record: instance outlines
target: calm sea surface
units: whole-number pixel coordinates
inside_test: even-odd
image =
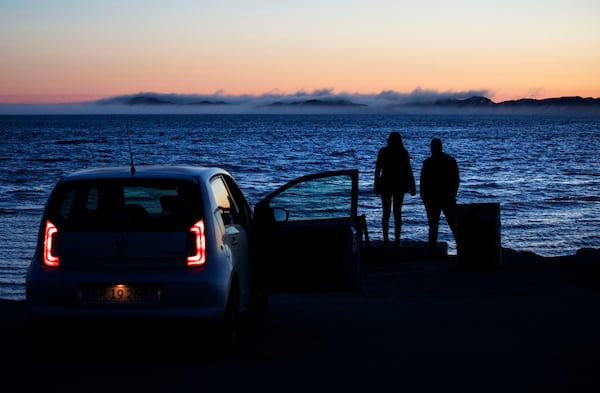
[[[309,173],[338,169],[358,168],[360,172],[359,214],[366,214],[370,239],[381,239],[380,223],[381,215],[380,200],[371,191],[376,154],[392,130],[399,130],[413,159],[412,164],[417,184],[423,160],[429,155],[429,142],[433,136],[443,139],[445,151],[457,158],[461,173],[458,203],[499,202],[501,207],[501,246],[546,256],[569,255],[584,247],[600,248],[600,117],[573,116],[443,115],[92,115],[55,116],[0,116],[0,298],[23,300],[26,269],[33,253],[41,213],[50,189],[59,177],[76,169],[100,166],[129,165],[128,127],[135,164],[186,164],[223,167],[231,172],[245,192],[251,205],[286,181]],[[406,195],[403,211],[402,239],[426,241],[427,236],[426,218],[421,199]],[[455,253],[455,243],[442,217],[439,240],[448,242],[449,253]]]

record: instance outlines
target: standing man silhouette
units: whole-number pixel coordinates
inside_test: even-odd
[[[393,209],[395,229],[394,233],[395,245],[399,245],[402,222],[401,211],[405,192],[409,193],[413,196],[416,195],[416,190],[414,177],[410,161],[411,157],[403,144],[402,138],[399,132],[394,131],[389,134],[387,141],[387,145],[379,150],[376,163],[375,176],[375,193],[380,194],[383,208],[382,217],[382,227],[384,244],[388,244],[389,220]]]
[[[437,242],[440,216],[442,211],[456,242],[456,197],[458,190],[460,181],[458,165],[455,159],[451,156],[443,152],[442,141],[437,138],[432,138],[430,147],[431,151],[431,156],[424,161],[420,177],[420,195],[425,207],[427,215],[429,229],[428,240],[429,247],[435,247]]]

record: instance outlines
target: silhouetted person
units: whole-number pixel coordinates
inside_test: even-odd
[[[451,156],[443,152],[442,141],[435,137],[431,142],[431,156],[424,161],[420,177],[420,195],[424,203],[427,215],[429,229],[428,240],[430,247],[435,247],[438,235],[439,223],[441,213],[442,211],[456,241],[456,197],[460,181],[458,165],[455,159]]]
[[[411,158],[406,148],[404,147],[401,135],[397,132],[391,132],[388,137],[387,141],[387,145],[379,150],[376,163],[375,176],[375,193],[380,194],[383,208],[382,223],[383,238],[386,245],[389,241],[389,222],[392,209],[393,208],[395,231],[395,244],[399,245],[402,222],[401,211],[405,192],[409,193],[413,196],[416,195],[416,187],[410,160]]]

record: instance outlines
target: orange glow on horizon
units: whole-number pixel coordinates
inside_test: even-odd
[[[483,91],[495,102],[525,98],[541,99],[569,96],[600,97],[600,26],[597,22],[600,3],[589,1],[561,2],[541,2],[524,7],[522,1],[510,0],[490,4],[461,0],[451,3],[435,0],[407,3],[376,0],[369,2],[352,1],[342,6],[324,5],[322,1],[252,3],[235,0],[211,4],[175,0],[171,2],[151,2],[140,8],[129,2],[36,2],[35,8],[28,2],[0,2],[0,103],[49,104],[87,102],[110,97],[148,92],[163,94],[237,96],[285,95],[327,89],[335,93],[375,95],[385,91],[408,94],[417,89],[441,93]]]

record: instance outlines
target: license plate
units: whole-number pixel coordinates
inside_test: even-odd
[[[146,304],[152,304],[157,302],[159,297],[159,292],[156,288],[132,286],[121,284],[116,285],[106,286],[97,286],[87,287],[84,291],[84,301],[87,303],[123,303]]]

